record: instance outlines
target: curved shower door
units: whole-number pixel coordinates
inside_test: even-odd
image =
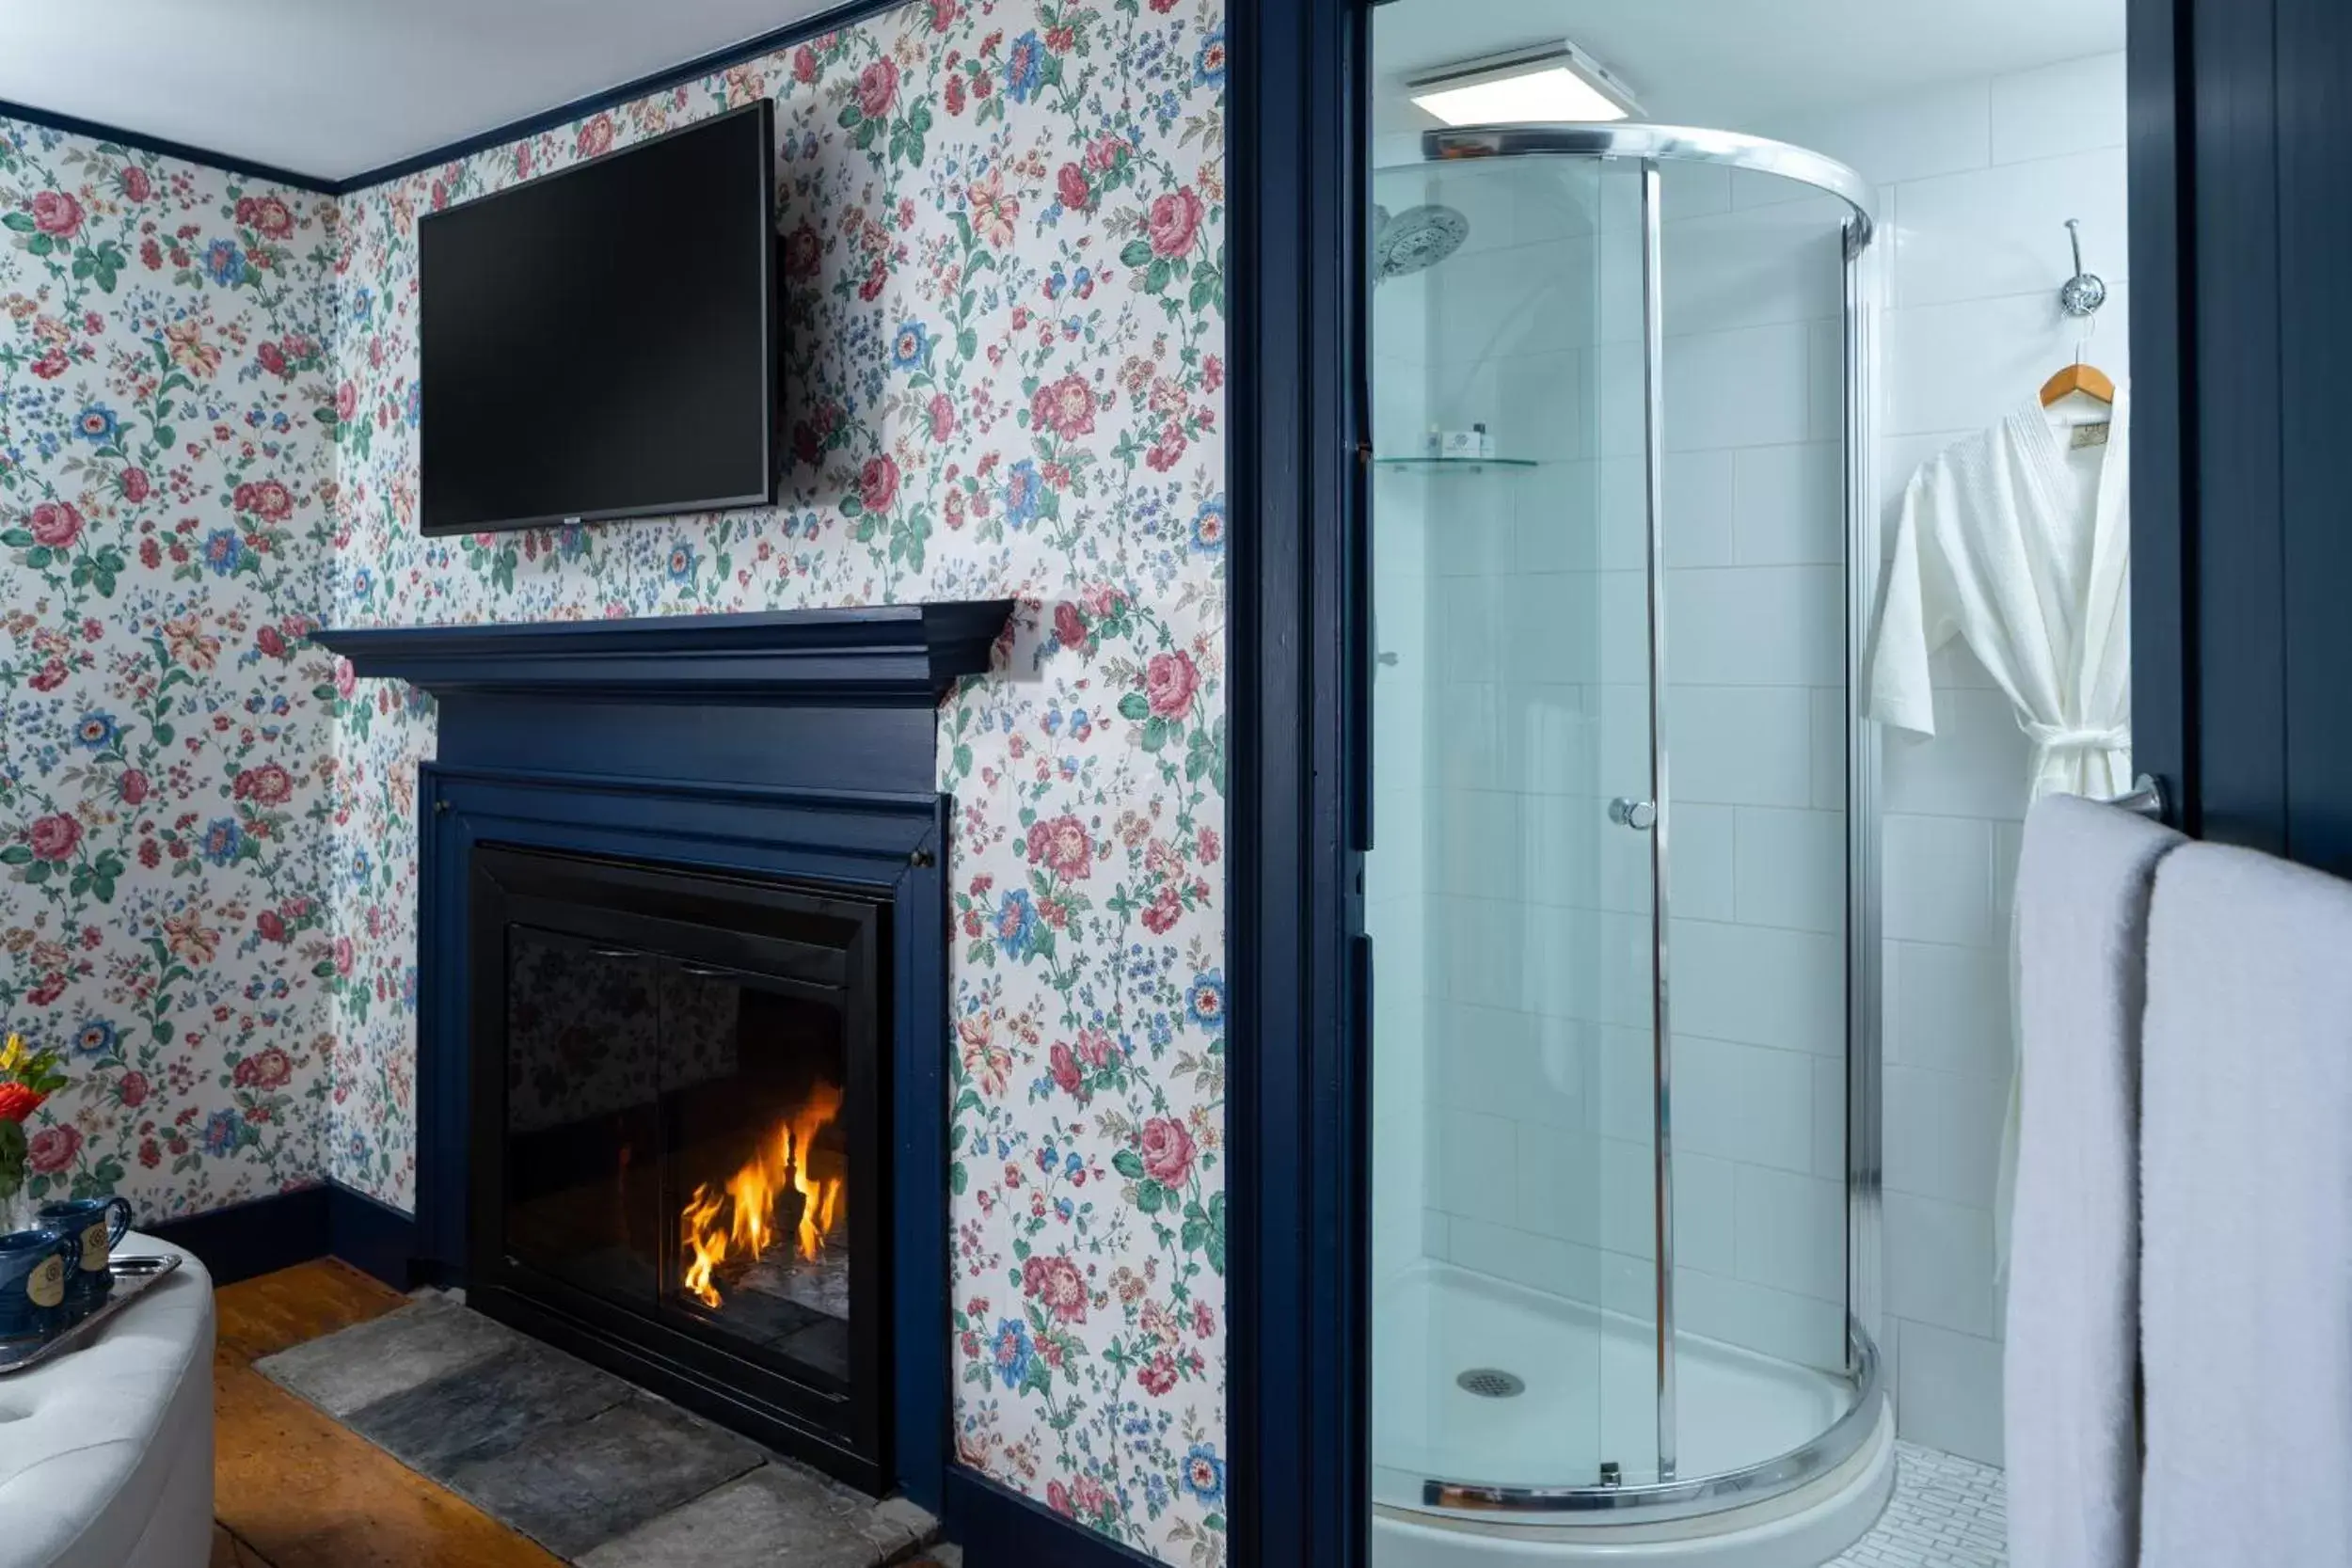
[[[1376,182],[1374,255],[1375,666],[1374,709],[1375,848],[1367,866],[1367,922],[1375,945],[1374,1384],[1382,1500],[1418,1506],[1434,1481],[1530,1492],[1657,1478],[1659,1390],[1652,847],[1651,700],[1638,170],[1597,161],[1502,163],[1405,170]]]

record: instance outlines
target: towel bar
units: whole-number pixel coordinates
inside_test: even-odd
[[[2128,793],[2106,800],[2104,803],[2135,813],[2159,823],[2167,823],[2169,818],[2169,802],[2162,783],[2153,775],[2142,772],[2135,778],[2133,789]]]

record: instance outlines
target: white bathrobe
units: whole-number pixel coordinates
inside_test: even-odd
[[[2130,788],[2128,572],[2129,531],[2127,394],[2119,392],[2094,483],[2086,488],[2067,465],[2067,430],[2033,400],[1991,429],[1947,449],[1914,474],[1902,500],[1869,673],[1868,716],[1926,736],[1935,731],[1929,657],[1955,636],[1963,638],[2010,702],[2032,742],[2031,800],[2058,791],[2106,798]]]
[[[2119,388],[2094,473],[2068,464],[2071,427],[2031,399],[1992,428],[1947,449],[1914,474],[1903,496],[1877,629],[1868,681],[1868,717],[1901,729],[1932,736],[1935,726],[1929,657],[1955,636],[1963,638],[2012,705],[2020,726],[2032,741],[2028,800],[2061,792],[2104,799],[2130,788],[2128,394]],[[2013,1062],[1994,1212],[1996,1259],[2005,1273],[2019,1120],[2018,1080]],[[2013,915],[2010,951],[2012,1039],[2016,1038],[2017,948]]]

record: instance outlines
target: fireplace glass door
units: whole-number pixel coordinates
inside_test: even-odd
[[[741,1395],[765,1392],[791,1415],[853,1434],[879,1422],[879,1218],[883,1212],[877,1120],[880,910],[869,902],[781,886],[501,849],[477,851],[477,1156],[489,1156],[477,1196],[476,1257],[496,1299],[524,1298],[526,1326],[547,1334],[548,1316],[639,1358],[659,1351],[684,1376]]]

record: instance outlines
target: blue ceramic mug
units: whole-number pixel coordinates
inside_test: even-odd
[[[0,1237],[0,1338],[21,1338],[48,1335],[63,1324],[66,1317],[65,1300],[69,1272],[74,1268],[81,1249],[78,1236],[46,1228],[16,1231]]]
[[[68,1288],[68,1307],[82,1308],[105,1296],[112,1290],[111,1251],[131,1227],[131,1209],[125,1197],[58,1199],[40,1206],[37,1224],[43,1228],[63,1232],[77,1241],[78,1262],[71,1268]]]

